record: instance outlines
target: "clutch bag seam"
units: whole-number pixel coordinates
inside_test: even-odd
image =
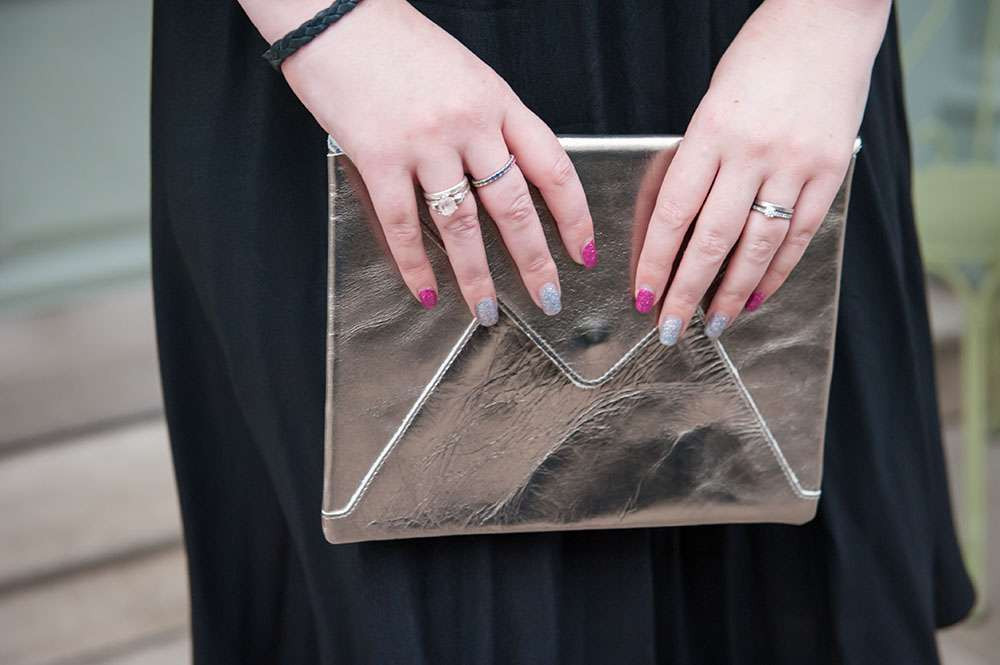
[[[458,341],[452,348],[445,360],[431,378],[393,435],[376,458],[366,473],[358,487],[345,505],[339,509],[322,511],[323,518],[330,519],[345,517],[354,511],[382,466],[392,451],[405,434],[411,424],[453,363],[457,359],[479,325],[477,320],[473,320],[466,328]]]
[[[743,382],[737,369],[724,347],[718,340],[714,340],[713,344],[719,357],[723,361],[741,394],[757,420],[761,431],[769,447],[793,492],[802,499],[815,500],[821,495],[821,490],[804,488],[796,474],[782,452],[781,448],[767,424],[755,401]]]
[[[403,421],[379,454],[346,504],[338,509],[321,511],[324,519],[338,519],[350,515],[357,507],[386,460],[399,443],[414,420],[447,372],[463,350],[479,325],[474,319],[466,328],[458,341],[452,348],[445,360],[432,377],[408,412]],[[744,400],[751,410],[768,447],[792,490],[799,498],[806,500],[817,500],[822,491],[804,488],[788,462],[762,414],[742,380],[736,367],[722,344],[717,340],[712,343],[717,355],[722,361]],[[648,341],[650,332],[634,347],[633,351]],[[553,351],[550,357],[558,367],[560,358]],[[532,329],[526,325],[527,330],[517,327],[530,337]],[[586,389],[591,389],[595,386],[582,385]],[[515,325],[519,322],[512,315]],[[630,356],[631,350],[622,360]]]

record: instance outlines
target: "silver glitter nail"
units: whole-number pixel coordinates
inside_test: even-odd
[[[476,316],[480,324],[484,326],[494,326],[498,321],[498,310],[496,300],[490,297],[487,297],[478,302],[476,306]]]
[[[729,317],[720,313],[714,313],[709,318],[705,326],[705,335],[711,339],[717,339],[722,333],[726,327],[729,321]]]
[[[561,311],[561,295],[558,289],[554,283],[548,282],[543,285],[539,291],[539,299],[541,303],[541,307],[544,313],[551,316],[557,314]]]
[[[668,346],[672,346],[677,343],[684,322],[679,317],[672,315],[668,315],[663,321],[660,326],[659,337],[661,344]]]

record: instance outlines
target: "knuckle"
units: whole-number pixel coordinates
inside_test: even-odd
[[[422,258],[412,258],[408,259],[397,259],[397,266],[401,275],[406,283],[422,276],[427,266],[427,261]]]
[[[465,213],[449,217],[440,222],[442,233],[454,238],[461,239],[466,239],[478,237],[480,231],[478,219],[475,214]]]
[[[804,250],[811,241],[814,235],[814,229],[811,225],[801,228],[791,230],[788,235],[785,241],[787,244],[798,250]]]
[[[491,124],[491,114],[483,107],[477,104],[464,103],[451,110],[450,121],[452,124],[466,129],[479,130],[486,128]]]
[[[816,154],[811,144],[804,137],[794,136],[790,136],[785,138],[778,153],[784,155],[785,159],[795,164],[804,164],[809,162],[814,159]]]
[[[504,215],[504,221],[516,225],[520,226],[532,220],[535,214],[535,210],[533,202],[529,193],[524,191],[513,198],[507,205]]]
[[[572,181],[575,176],[575,168],[567,153],[562,152],[553,165],[551,171],[551,176],[553,184],[560,187],[565,185]]]
[[[373,175],[377,177],[381,174],[389,171],[403,168],[406,162],[406,157],[398,146],[386,141],[369,141],[358,146],[352,158],[359,171],[364,178]]]
[[[667,231],[675,233],[685,230],[690,222],[694,215],[689,213],[688,209],[681,206],[675,201],[670,199],[664,199],[658,204],[654,210],[654,218],[653,223]]]
[[[721,304],[722,308],[727,308],[733,305],[739,306],[746,301],[750,294],[750,288],[742,288],[737,285],[731,285],[723,284],[717,291],[715,295],[715,301]]]
[[[546,252],[531,255],[522,261],[522,269],[525,273],[532,274],[555,273],[555,267],[551,256]]]
[[[769,260],[773,254],[777,246],[776,241],[772,238],[761,235],[757,235],[748,239],[744,248],[744,252],[747,258],[751,261],[758,264],[763,263]]]
[[[636,276],[635,280],[637,284],[656,282],[662,277],[665,272],[666,260],[659,257],[650,255],[641,257],[636,268]]]
[[[488,269],[484,266],[471,266],[455,272],[457,280],[465,293],[485,293],[492,290],[491,278]]]
[[[771,265],[769,270],[770,278],[782,284],[789,276],[791,272],[791,266],[787,263],[781,262],[779,263],[775,263]]]
[[[751,161],[756,161],[763,160],[769,157],[773,149],[773,142],[767,137],[763,135],[757,134],[746,139],[744,143],[743,152]]]
[[[562,235],[567,238],[587,238],[593,236],[593,225],[588,215],[584,214],[578,214],[570,216],[564,221],[558,221]]]
[[[697,129],[712,135],[716,135],[721,132],[728,130],[728,125],[720,112],[713,107],[699,108],[694,119]]]
[[[648,245],[642,249],[637,265],[637,282],[644,281],[639,279],[639,275],[648,275],[650,279],[655,276],[664,276],[669,270],[672,265],[674,258],[674,254],[667,248],[657,243]]]
[[[713,264],[720,263],[728,254],[731,247],[730,241],[717,229],[706,229],[701,233],[696,235],[693,241],[694,248],[698,255],[704,260]]]
[[[436,111],[414,125],[407,134],[412,141],[440,143],[471,130],[479,130],[488,127],[491,123],[491,115],[482,105],[471,103],[466,98],[457,98],[448,100],[441,100]]]
[[[407,218],[405,215],[393,216],[389,217],[383,225],[383,230],[390,244],[412,245],[417,243],[420,239],[421,232],[418,224],[414,221]]]
[[[826,141],[809,139],[804,137],[790,137],[785,140],[779,153],[774,155],[774,159],[780,159],[785,163],[790,164],[793,170],[800,175],[806,177],[819,173],[839,173],[845,170],[849,160],[849,153]]]
[[[850,161],[849,153],[827,147],[820,150],[817,155],[816,160],[816,166],[819,171],[836,175],[842,178]]]
[[[671,305],[683,310],[692,310],[698,306],[703,294],[698,290],[689,286],[684,286],[671,290],[670,297]]]

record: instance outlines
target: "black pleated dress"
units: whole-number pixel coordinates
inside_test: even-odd
[[[956,544],[945,480],[924,289],[910,200],[909,151],[894,24],[876,61],[849,216],[823,487],[818,517],[806,526],[746,525],[441,538],[331,546],[320,529],[325,342],[326,212],[325,134],[260,55],[266,45],[234,1],[159,0],[155,7],[152,139],[154,286],[163,383],[190,562],[195,664],[356,665],[757,664],[865,663],[918,665],[937,663],[934,629],[964,617],[974,598]],[[683,133],[719,58],[757,3],[752,0],[564,0],[441,0],[414,4],[492,65],[557,133]]]

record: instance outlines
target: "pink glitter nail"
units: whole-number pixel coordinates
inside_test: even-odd
[[[593,239],[589,239],[583,246],[581,250],[581,258],[586,269],[593,269],[597,264],[597,250]]]
[[[432,288],[423,288],[418,293],[418,297],[422,305],[426,309],[431,309],[436,306],[438,298],[436,290]]]
[[[654,294],[650,289],[643,287],[636,293],[635,300],[635,307],[638,312],[643,313],[647,313],[651,310],[654,303]]]
[[[752,312],[757,310],[764,301],[766,297],[764,293],[760,291],[754,291],[745,304],[745,310]]]

